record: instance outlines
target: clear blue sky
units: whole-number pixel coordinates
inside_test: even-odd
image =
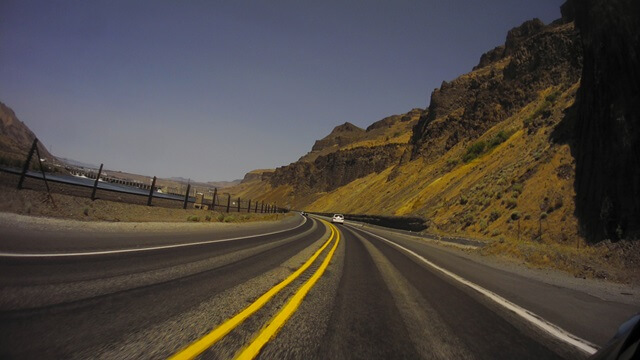
[[[314,141],[327,135],[333,127],[347,121],[363,127],[388,115],[406,112],[415,107],[427,108],[431,91],[441,84],[471,70],[483,52],[503,43],[508,30],[535,16],[547,23],[559,17],[562,0],[344,1],[57,1],[0,0],[0,100],[13,108],[16,113],[56,155],[126,171],[149,175],[189,177],[199,181],[240,179],[248,170],[286,165],[309,151]]]

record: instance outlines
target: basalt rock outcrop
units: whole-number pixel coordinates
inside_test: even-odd
[[[568,1],[562,8],[563,17],[567,20],[574,20],[582,38],[581,50],[584,54],[584,64],[577,102],[576,137],[575,151],[576,163],[576,211],[585,236],[594,242],[603,239],[640,239],[640,2],[633,0],[585,0],[581,1]]]
[[[428,109],[413,129],[411,159],[422,157],[435,159],[450,149],[460,141],[475,139],[489,128],[507,118],[538,97],[540,91],[552,86],[569,86],[579,80],[582,64],[582,60],[579,36],[572,23],[555,23],[546,27],[540,20],[533,19],[510,31],[504,45],[495,48],[482,56],[474,71],[449,82],[443,82],[440,88],[433,91]]]
[[[379,172],[396,163],[404,149],[404,145],[394,144],[382,145],[384,146],[366,147],[359,147],[347,150],[341,150],[317,157],[313,162],[299,161],[283,167],[277,168],[269,180],[272,186],[276,187],[282,185],[292,185],[298,194],[330,191],[357,179],[375,172]]]

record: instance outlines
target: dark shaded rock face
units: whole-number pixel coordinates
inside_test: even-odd
[[[482,56],[480,63],[476,68],[481,70],[456,79],[451,82],[443,82],[441,87],[432,93],[429,107],[414,128],[411,143],[412,148],[411,159],[420,157],[435,158],[443,154],[461,140],[476,138],[497,123],[512,115],[524,106],[537,98],[540,90],[557,85],[570,86],[579,80],[581,68],[581,52],[578,34],[572,23],[544,26],[540,20],[534,19],[510,31],[505,45],[496,48]],[[509,59],[503,68],[481,69],[503,59]]]
[[[396,144],[374,147],[362,147],[334,152],[324,156],[320,156],[311,163],[307,162],[296,162],[284,167],[277,168],[269,180],[273,186],[292,184],[298,193],[330,191],[357,179],[375,172],[379,172],[396,163],[401,155],[404,146]]]
[[[636,0],[585,0],[581,1],[569,1],[562,7],[563,17],[574,18],[581,35],[584,58],[581,86],[578,93],[576,130],[577,142],[575,150],[576,160],[576,200],[577,214],[586,237],[593,241],[608,238],[614,240],[621,238],[640,238],[640,19],[640,2]]]

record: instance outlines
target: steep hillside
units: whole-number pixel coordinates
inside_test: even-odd
[[[576,95],[582,66],[579,36],[572,22],[560,21],[547,26],[535,18],[510,31],[504,44],[484,54],[473,71],[441,86],[432,93],[430,105],[426,111],[416,109],[408,114],[386,118],[375,123],[365,130],[346,124],[315,144],[313,150],[298,162],[278,169],[261,190],[271,194],[276,190],[283,196],[278,203],[315,211],[407,215],[423,215],[432,223],[431,232],[462,233],[478,237],[522,237],[562,242],[579,240],[577,221],[574,215],[574,161],[569,146],[563,141],[566,131],[563,120],[569,114]],[[404,123],[415,123],[411,131],[366,138],[368,134]]]
[[[364,130],[348,122],[338,126],[328,135],[314,144],[311,151],[292,164],[278,168],[271,172],[264,173],[258,170],[249,173],[244,177],[251,180],[227,190],[237,196],[275,202],[285,207],[302,208],[313,202],[327,192],[334,190],[364,176],[381,171],[398,163],[408,144],[412,129],[425,110],[415,108],[404,114],[390,116],[377,121]],[[260,180],[256,176],[255,172],[260,174]]]
[[[619,13],[636,14],[628,0],[606,1],[592,0],[575,7],[571,1],[563,6],[563,18],[547,25],[536,19],[528,21],[510,31],[504,43],[482,55],[478,65],[469,73],[444,83],[432,93],[429,108],[383,119],[364,130],[347,123],[316,143],[312,151],[298,162],[277,169],[267,183],[261,182],[261,190],[280,203],[313,211],[424,216],[431,224],[430,231],[461,234],[481,238],[535,240],[539,242],[580,246],[586,241],[637,237],[640,226],[638,103],[638,53],[631,49],[637,49],[638,17],[634,15],[616,17]],[[401,126],[405,117],[418,118],[410,132],[397,132],[397,136],[374,136],[376,129]],[[583,38],[573,22],[574,16],[584,34]]]
[[[3,163],[10,165],[20,164],[25,158],[36,136],[24,123],[17,118],[13,110],[0,101],[0,158]],[[54,158],[43,145],[39,147],[41,156],[48,159]]]

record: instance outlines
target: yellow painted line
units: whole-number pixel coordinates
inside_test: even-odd
[[[331,233],[329,238],[320,249],[315,252],[302,266],[284,280],[276,285],[239,313],[222,324],[203,337],[197,340],[169,358],[171,360],[193,359],[194,358],[209,348],[234,329],[250,316],[261,308],[274,296],[285,287],[292,282],[309,267],[330,243],[337,232],[330,226]]]
[[[338,245],[340,238],[339,233],[336,228],[336,240],[332,248],[320,266],[312,276],[290,299],[281,311],[275,315],[271,322],[264,328],[250,344],[237,355],[236,359],[254,359],[259,353],[266,343],[272,339],[276,335],[279,330],[293,314],[298,308],[304,298],[322,275],[328,266]],[[335,226],[329,225],[333,228]]]

